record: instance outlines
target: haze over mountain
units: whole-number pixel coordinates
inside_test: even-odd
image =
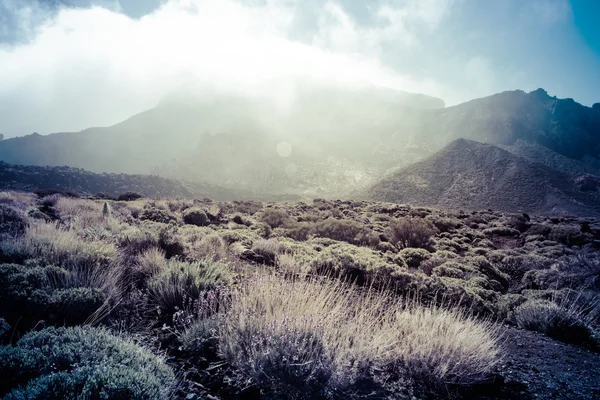
[[[164,99],[158,106],[111,127],[89,129],[75,133],[60,133],[44,136],[36,134],[0,141],[0,160],[14,164],[59,166],[66,165],[96,172],[151,174],[260,193],[336,197],[375,183],[382,175],[426,157],[458,137],[499,145],[529,160],[563,172],[563,167],[581,175],[586,172],[596,176],[600,149],[600,103],[588,108],[570,99],[551,97],[542,88],[528,94],[522,91],[505,92],[444,109],[441,99],[372,87],[359,89],[331,86],[327,88],[307,84],[300,86],[293,103],[284,109],[268,102],[232,96],[175,95]]]

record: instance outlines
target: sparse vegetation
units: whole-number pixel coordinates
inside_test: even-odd
[[[116,396],[140,398],[184,398],[190,393],[234,399],[245,389],[265,398],[362,398],[369,395],[390,398],[456,396],[477,382],[486,382],[503,352],[500,325],[502,321],[589,349],[598,349],[598,308],[600,259],[594,246],[600,235],[597,220],[553,219],[485,211],[466,213],[380,203],[318,200],[313,203],[258,203],[135,199],[128,202],[77,198],[51,192],[41,199],[21,192],[0,193],[0,205],[7,211],[0,227],[0,343],[11,344],[2,349],[9,361],[3,368],[17,368],[16,357],[36,360],[31,351],[19,350],[19,339],[48,333],[53,337],[82,336],[63,349],[74,355],[96,337],[122,336],[124,345],[149,356],[160,349],[156,362],[163,366],[163,350],[174,370],[183,371],[181,384],[175,389],[170,372],[150,378],[130,363],[115,369],[109,356],[74,368],[58,368],[52,376],[41,366],[37,375],[26,369],[1,389],[10,398],[35,398],[52,386],[62,396],[102,389],[114,377]],[[148,349],[137,349],[127,337],[142,338]],[[92,365],[107,366],[99,376]],[[100,329],[76,327],[93,322]],[[48,218],[38,218],[28,210],[36,210]],[[133,385],[130,392],[119,391],[126,385]],[[100,386],[85,386],[91,379]]]

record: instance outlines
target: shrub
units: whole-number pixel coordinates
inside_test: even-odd
[[[484,229],[483,233],[487,236],[493,236],[514,237],[518,237],[520,234],[519,230],[513,228],[507,227],[501,226],[503,227],[496,227],[485,229]]]
[[[315,398],[324,393],[337,393],[341,396],[360,393],[380,398],[399,395],[396,390],[399,386],[403,394],[426,394],[431,391],[441,394],[448,383],[468,384],[483,378],[496,365],[498,353],[497,334],[489,323],[478,322],[457,312],[400,302],[382,293],[356,291],[339,281],[310,279],[283,280],[275,277],[261,277],[253,280],[234,293],[229,311],[222,318],[219,335],[219,351],[228,362],[270,394],[287,398]]]
[[[180,337],[183,349],[191,354],[195,357],[215,359],[217,355],[218,347],[219,321],[217,317],[210,317],[206,318],[201,318],[197,320],[187,329],[183,333]]]
[[[132,257],[142,253],[147,250],[157,247],[159,243],[158,231],[143,226],[138,228],[129,228],[122,231],[117,238],[118,247],[125,256]]]
[[[143,195],[140,194],[135,192],[126,192],[124,193],[119,195],[117,198],[118,201],[134,201],[143,198]]]
[[[40,320],[44,320],[51,324],[72,325],[83,323],[104,304],[109,293],[100,286],[94,287],[74,287],[69,284],[71,280],[77,280],[70,277],[71,272],[55,267],[48,267],[26,266],[10,264],[0,264],[0,315],[13,324],[19,322],[18,327],[21,331],[30,328]],[[104,284],[102,276],[98,280],[98,285]]]
[[[580,228],[576,226],[554,226],[549,235],[549,239],[565,244],[569,246],[577,246],[581,247],[587,242],[591,241],[592,235],[581,232]]]
[[[106,399],[110,398],[129,399],[167,399],[174,383],[174,374],[162,359],[129,341],[115,337],[102,329],[77,327],[75,328],[50,328],[37,332],[31,332],[22,337],[17,343],[15,347],[7,346],[0,348],[0,373],[3,377],[0,387],[0,395],[6,395],[4,399],[56,399],[69,398]]]
[[[589,319],[587,319],[583,309],[574,304],[567,302],[563,304],[556,304],[555,302],[546,300],[529,300],[515,309],[515,318],[519,327],[543,333],[558,340],[579,345],[589,345],[593,338],[593,331],[589,324]]]
[[[0,240],[4,234],[5,235],[14,236],[23,235],[28,227],[29,223],[26,215],[19,209],[9,205],[0,203]]]
[[[11,328],[7,321],[4,318],[0,318],[0,343],[4,343],[8,338],[8,334],[10,333]]]
[[[387,234],[393,244],[400,248],[426,248],[430,243],[431,238],[435,232],[433,225],[428,221],[421,218],[408,217],[398,219],[391,221],[387,230]]]
[[[167,224],[171,222],[177,222],[177,218],[173,214],[166,210],[154,207],[149,206],[144,208],[140,214],[139,217],[140,220],[144,220]]]
[[[314,225],[312,230],[317,236],[324,237],[339,241],[344,241],[352,244],[361,245],[375,245],[379,242],[379,238],[369,230],[357,221],[346,219],[341,220],[329,218],[323,221],[318,222]]]
[[[213,233],[206,235],[196,243],[191,246],[190,253],[190,259],[209,259],[214,261],[218,261],[227,258],[228,254],[228,247],[225,241],[216,233]]]
[[[166,268],[167,262],[165,258],[165,254],[163,250],[156,247],[152,247],[145,250],[138,256],[134,265],[133,266],[133,279],[137,281],[138,280],[143,283],[149,278],[159,273]]]
[[[200,297],[201,293],[215,288],[220,285],[228,285],[231,281],[231,276],[225,267],[221,264],[205,260],[189,263],[174,260],[170,260],[164,270],[150,279],[148,282],[148,291],[151,303],[157,306],[169,316],[175,313],[175,311],[183,309],[187,301],[195,301]]]
[[[183,219],[185,223],[197,226],[207,226],[209,223],[208,217],[206,213],[203,209],[196,207],[191,208],[187,209],[183,212]]]
[[[424,249],[414,248],[405,248],[399,252],[399,256],[404,260],[409,268],[418,269],[422,262],[427,260],[431,257],[431,253]]]
[[[286,229],[284,234],[289,237],[297,241],[305,241],[309,238],[313,231],[313,223],[302,222],[295,225],[291,229]]]
[[[388,276],[400,268],[391,262],[389,262],[371,249],[345,244],[338,243],[330,246],[325,249],[312,261],[311,266],[313,271],[320,275],[333,275],[338,276],[356,283],[362,285],[379,275]]]
[[[287,211],[283,209],[270,208],[263,211],[259,218],[260,221],[268,225],[272,228],[276,228],[281,227],[289,223],[290,217]]]

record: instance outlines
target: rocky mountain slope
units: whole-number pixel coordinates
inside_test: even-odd
[[[600,192],[593,190],[586,191],[577,188],[575,179],[567,173],[549,167],[517,156],[496,146],[458,138],[443,149],[425,160],[399,170],[357,195],[376,200],[426,205],[454,209],[489,209],[508,211],[562,213],[582,215],[597,214],[600,210]]]

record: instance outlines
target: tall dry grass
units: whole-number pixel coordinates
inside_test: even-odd
[[[371,290],[361,292],[343,282],[313,278],[285,280],[274,276],[260,276],[251,280],[233,293],[229,310],[223,317],[219,335],[219,349],[224,358],[257,383],[276,394],[299,398],[335,393],[348,395],[364,390],[386,393],[399,390],[404,394],[443,388],[447,384],[469,384],[484,378],[498,362],[500,351],[498,345],[499,330],[490,322],[478,321],[459,311],[437,307],[425,307],[413,301],[402,302],[389,295]]]

